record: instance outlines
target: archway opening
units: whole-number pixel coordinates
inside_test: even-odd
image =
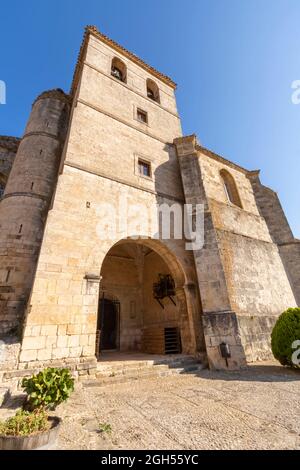
[[[133,352],[149,354],[179,354],[185,350],[181,338],[186,336],[186,324],[181,320],[187,317],[187,305],[182,296],[182,287],[184,277],[174,262],[148,244],[140,241],[125,240],[118,243],[111,248],[104,259],[101,271],[101,278],[99,290],[99,300],[97,329],[98,345],[97,355],[101,360],[101,354],[105,351]]]

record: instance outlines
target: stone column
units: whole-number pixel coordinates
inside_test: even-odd
[[[67,132],[70,107],[70,98],[60,90],[52,90],[39,96],[34,103],[24,135],[19,146],[0,206],[0,335],[15,333],[21,334],[24,315],[34,279],[37,261],[42,240],[46,219],[55,187],[63,148]]]
[[[246,364],[245,356],[241,341],[236,314],[232,310],[227,287],[225,274],[219,249],[217,235],[215,231],[207,197],[201,174],[201,168],[197,151],[196,135],[174,139],[177,152],[186,204],[204,204],[204,234],[205,240],[203,248],[193,252],[202,305],[202,321],[208,359],[211,368],[220,369],[236,369]],[[224,342],[229,345],[231,356],[227,361],[221,356],[220,344]]]

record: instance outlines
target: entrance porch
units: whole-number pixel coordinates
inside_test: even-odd
[[[151,354],[158,358],[183,353],[187,355],[195,353],[196,345],[192,312],[188,312],[185,292],[183,287],[184,277],[178,267],[172,267],[172,263],[167,264],[160,255],[149,247],[130,240],[123,240],[112,247],[107,254],[102,265],[99,298],[96,339],[96,357],[102,361],[103,357],[111,357],[111,352],[128,353],[133,353],[141,360],[141,354]],[[150,356],[153,362],[154,356]]]

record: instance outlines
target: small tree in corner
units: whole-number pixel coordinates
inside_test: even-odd
[[[296,368],[300,368],[300,308],[290,308],[282,313],[278,319],[273,329],[271,336],[271,344],[274,357],[283,365]]]

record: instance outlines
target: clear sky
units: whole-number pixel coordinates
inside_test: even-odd
[[[249,169],[261,169],[261,181],[278,192],[295,235],[300,238],[300,222],[299,218],[300,192],[299,176],[300,170],[300,106],[292,103],[292,82],[300,79],[300,0],[66,0],[1,0],[0,55],[0,79],[7,83],[7,105],[0,105],[0,134],[22,136],[32,101],[41,91],[58,87],[69,90],[85,24],[94,24],[103,32],[178,82],[177,99],[185,134],[196,133],[202,145]]]

